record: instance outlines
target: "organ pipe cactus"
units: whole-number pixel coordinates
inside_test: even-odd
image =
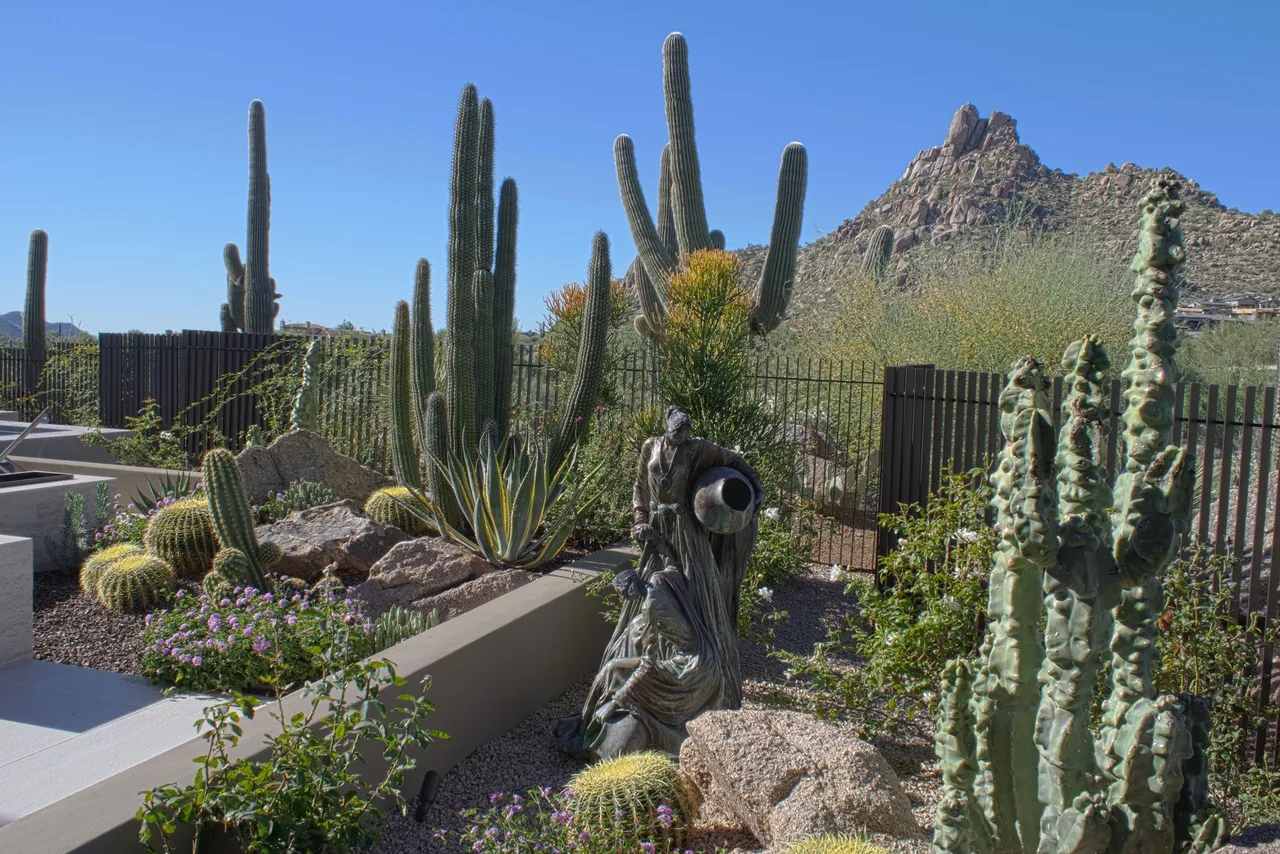
[[[321,352],[317,341],[313,340],[308,345],[304,358],[302,378],[294,403],[291,416],[291,425],[293,430],[305,430],[319,432],[319,382],[317,374],[320,364]]]
[[[36,229],[30,234],[25,305],[22,320],[23,347],[27,355],[26,392],[32,395],[37,391],[42,370],[47,356],[45,299],[47,278],[48,238],[46,231]]]
[[[202,467],[202,479],[208,498],[214,529],[221,548],[213,559],[212,573],[231,584],[250,586],[266,591],[272,590],[267,574],[268,568],[282,557],[281,550],[273,543],[258,543],[255,532],[253,516],[234,457],[226,449],[213,449],[206,454]]]
[[[513,178],[503,180],[494,206],[494,115],[491,101],[479,99],[475,87],[469,83],[463,91],[456,120],[450,195],[447,288],[447,314],[442,387],[436,388],[435,342],[430,313],[430,264],[421,258],[416,266],[413,302],[397,304],[391,358],[391,440],[393,461],[400,486],[418,492],[425,488],[442,517],[443,529],[463,530],[469,527],[464,511],[445,477],[443,463],[449,459],[478,460],[481,447],[508,444],[512,376],[517,218],[517,189]],[[601,233],[593,246],[593,270],[602,264],[604,311],[590,314],[597,324],[585,331],[566,419],[573,423],[556,433],[550,468],[556,471],[580,437],[592,412],[604,366],[603,338],[608,332],[609,267],[607,239]]]
[[[639,256],[629,275],[640,299],[641,313],[635,327],[649,338],[660,338],[668,303],[668,286],[682,255],[701,249],[724,249],[724,235],[708,227],[695,140],[687,44],[681,33],[671,33],[663,46],[666,115],[670,142],[663,152],[659,185],[657,225],[650,214],[640,185],[632,139],[625,134],[618,137],[614,147],[616,168],[623,204]],[[792,141],[783,151],[770,241],[761,276],[753,291],[751,324],[754,331],[763,336],[777,327],[792,296],[807,176],[807,154],[802,144]]]
[[[893,251],[894,235],[893,229],[888,226],[883,225],[878,227],[872,232],[866,252],[862,259],[861,268],[863,274],[872,276],[877,279],[883,278],[887,272]]]
[[[249,113],[249,165],[250,169],[247,242],[245,263],[241,262],[239,249],[233,242],[224,246],[224,264],[227,275],[228,300],[221,308],[221,326],[223,331],[240,331],[265,334],[272,332],[279,307],[275,281],[269,274],[270,181],[267,169],[264,108],[261,100],[253,100]]]
[[[1028,357],[1015,364],[999,402],[1006,445],[993,478],[996,523],[1002,535],[990,581],[987,630],[976,661],[952,661],[944,673],[936,743],[945,785],[933,836],[936,851],[1014,854],[1206,852],[1221,844],[1227,832],[1224,816],[1207,803],[1208,707],[1192,695],[1158,696],[1154,683],[1156,620],[1163,606],[1161,575],[1176,553],[1190,516],[1194,465],[1190,452],[1170,445],[1176,380],[1178,270],[1185,258],[1179,221],[1184,211],[1177,182],[1161,180],[1144,196],[1138,249],[1131,268],[1138,276],[1132,295],[1137,308],[1130,358],[1125,371],[1124,454],[1114,486],[1108,483],[1101,457],[1107,421],[1104,375],[1110,362],[1098,338],[1091,335],[1069,347],[1061,362],[1065,373],[1062,427],[1056,448],[1047,403],[1048,380],[1040,364]],[[1106,678],[1108,690],[1097,738],[1089,730],[1090,705],[1098,678]]]

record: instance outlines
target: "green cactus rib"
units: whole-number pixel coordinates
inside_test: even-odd
[[[104,568],[97,583],[98,598],[102,605],[110,610],[136,613],[151,609],[158,605],[175,586],[175,577],[164,561],[150,554],[142,553],[121,558]]]
[[[498,435],[503,436],[508,433],[511,410],[512,379],[514,353],[513,346],[516,273],[516,237],[518,221],[518,198],[516,182],[511,178],[505,178],[499,190],[496,257],[494,268],[494,330],[493,334],[494,394],[493,414]]]
[[[490,270],[481,268],[476,270],[474,277],[473,291],[475,303],[475,315],[477,319],[475,331],[476,419],[478,427],[494,423],[494,406],[496,401],[494,335],[493,319],[494,315],[494,280]]]
[[[425,455],[427,459],[427,484],[430,497],[442,511],[445,523],[456,529],[462,524],[462,515],[451,488],[441,470],[449,458],[448,428],[446,403],[442,392],[433,392],[426,400],[426,428]]]
[[[390,353],[389,376],[389,394],[392,399],[389,441],[395,475],[401,486],[421,489],[422,485],[418,450],[414,442],[412,421],[413,411],[410,401],[411,394],[411,356],[412,350],[410,309],[407,302],[399,301],[396,306]]]
[[[197,499],[184,499],[159,509],[149,521],[142,540],[148,552],[165,561],[179,579],[199,579],[210,570],[219,547],[208,502]]]
[[[413,378],[412,396],[414,425],[419,443],[424,441],[426,420],[425,403],[428,396],[436,389],[435,366],[435,336],[431,318],[430,297],[430,265],[426,258],[420,258],[416,264],[415,271],[411,316],[411,342],[410,367]]]
[[[214,559],[213,569],[235,583],[267,590],[272,589],[266,574],[270,566],[281,557],[280,548],[270,543],[259,544],[256,537],[251,509],[234,456],[226,449],[214,449],[207,453],[202,465],[202,482],[207,494],[214,527],[221,549]]]
[[[255,100],[250,104],[249,121],[249,185],[248,230],[244,284],[244,309],[245,331],[252,333],[269,333],[273,330],[276,306],[274,291],[269,272],[269,236],[270,192],[267,166],[265,112],[261,100]]]
[[[862,259],[861,266],[861,272],[877,279],[883,278],[887,273],[893,250],[894,234],[892,227],[882,225],[874,229],[870,238],[867,250]]]
[[[549,469],[557,471],[571,451],[585,434],[599,396],[609,331],[612,273],[607,235],[601,230],[594,235],[588,272],[586,301],[572,388],[549,450]]]
[[[1063,357],[1065,396],[1056,459],[1048,464],[1054,437],[1044,410],[1045,382],[1038,364],[1027,358],[1015,364],[1000,401],[1006,446],[991,483],[1001,541],[990,580],[988,629],[975,663],[957,662],[945,672],[936,746],[943,770],[944,793],[935,828],[935,849],[945,852],[1044,854],[1204,854],[1221,844],[1229,832],[1224,814],[1208,801],[1209,714],[1205,701],[1192,695],[1158,696],[1154,683],[1158,616],[1163,612],[1162,573],[1175,554],[1189,517],[1194,465],[1189,453],[1170,445],[1176,350],[1177,269],[1184,260],[1179,220],[1183,212],[1178,183],[1161,179],[1143,199],[1139,247],[1134,261],[1136,321],[1126,379],[1125,467],[1111,487],[1100,463],[1108,414],[1103,384],[1110,362],[1096,335],[1075,342]],[[1097,739],[1089,733],[1090,705],[1104,660],[1109,672]],[[1038,681],[1038,698],[1026,689]]]
[[[644,274],[631,277],[641,297],[644,322],[635,325],[644,335],[659,335],[669,300],[669,285],[680,256],[699,249],[724,249],[724,234],[708,228],[695,140],[687,43],[679,32],[667,37],[663,47],[664,101],[670,142],[664,150],[659,185],[658,225],[650,216],[638,178],[633,141],[624,134],[615,139],[614,151],[620,194]],[[790,143],[783,152],[771,238],[761,276],[752,293],[751,330],[765,336],[779,325],[792,295],[807,176],[807,156],[801,143]]]
[[[228,302],[222,305],[222,331],[230,333],[244,329],[244,268],[237,245],[233,243],[227,243],[224,247],[223,258],[227,276],[227,288]]]
[[[459,105],[454,144],[449,219],[447,306],[448,333],[445,343],[447,367],[445,389],[449,419],[451,446],[458,448],[477,439],[476,403],[474,266],[476,258],[475,243],[475,191],[479,122],[476,88],[469,83],[464,89]]]
[[[23,347],[27,354],[26,391],[32,395],[37,391],[47,352],[46,331],[46,298],[48,247],[48,234],[37,228],[30,234],[27,270],[27,283],[22,325]]]
[[[322,354],[318,341],[312,340],[305,351],[302,378],[294,403],[291,416],[291,427],[295,430],[306,430],[318,433],[320,428],[319,395],[319,379],[317,373],[320,367]]]

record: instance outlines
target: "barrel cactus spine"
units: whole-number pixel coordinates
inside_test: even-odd
[[[202,479],[208,499],[214,528],[220,547],[213,561],[213,571],[236,584],[255,587],[260,590],[271,590],[271,584],[267,574],[269,567],[281,558],[281,550],[272,543],[258,543],[251,509],[234,456],[226,449],[213,449],[206,454],[202,467]]]
[[[201,499],[184,499],[159,509],[147,523],[143,541],[147,551],[165,561],[179,579],[198,579],[209,571],[219,547],[208,502]]]
[[[647,750],[624,755],[590,765],[573,776],[566,787],[575,821],[588,830],[598,833],[613,831],[619,826],[628,828],[636,838],[660,841],[664,832],[672,835],[671,843],[678,844],[683,838],[683,824],[692,819],[696,809],[695,795],[671,756],[660,751]]]
[[[248,222],[245,262],[241,264],[239,248],[231,242],[224,247],[224,264],[227,275],[228,301],[222,306],[221,321],[223,331],[240,331],[263,334],[272,333],[279,306],[275,281],[269,274],[270,179],[267,170],[265,112],[261,100],[253,100],[249,113],[249,189]]]
[[[163,601],[176,585],[176,578],[166,563],[154,555],[141,553],[120,558],[113,562],[102,571],[97,586],[99,600],[103,606],[111,610],[135,613],[152,609]]]
[[[378,490],[371,494],[365,503],[364,512],[366,516],[376,522],[393,526],[412,536],[429,533],[431,527],[422,519],[429,514],[429,509],[420,505],[412,491],[402,486],[393,486]],[[411,512],[410,507],[417,509],[418,513]]]
[[[1174,321],[1179,290],[1178,269],[1185,259],[1179,222],[1184,210],[1176,182],[1161,179],[1143,198],[1139,246],[1134,260],[1136,317],[1126,380],[1124,465],[1112,488],[1106,481],[1100,455],[1107,421],[1103,381],[1109,358],[1094,335],[1073,344],[1064,355],[1065,391],[1057,455],[1045,401],[1046,379],[1034,359],[1019,360],[1001,397],[1002,427],[1007,443],[993,482],[997,525],[1003,535],[991,577],[988,630],[976,660],[952,662],[944,673],[936,741],[945,786],[934,829],[934,849],[944,852],[1071,854],[1210,851],[1227,837],[1226,819],[1207,799],[1208,708],[1202,699],[1189,695],[1159,696],[1154,683],[1156,621],[1163,603],[1161,575],[1176,553],[1190,517],[1194,465],[1189,451],[1171,446],[1177,339]],[[1088,730],[1093,686],[1105,674],[1109,688],[1096,741]]]
[[[643,272],[631,277],[641,301],[643,323],[637,322],[637,329],[653,340],[660,337],[668,301],[668,285],[683,255],[699,249],[724,249],[724,234],[708,228],[695,140],[687,44],[680,33],[672,33],[664,42],[664,90],[669,140],[660,172],[658,224],[651,218],[639,180],[633,142],[625,133],[614,142],[615,163],[623,203]],[[770,241],[761,276],[752,293],[752,331],[763,336],[777,328],[792,296],[807,179],[807,153],[802,144],[794,142],[787,145],[782,155]],[[665,200],[670,199],[670,214],[666,209]]]
[[[878,280],[883,278],[887,274],[892,255],[895,235],[893,229],[885,224],[874,229],[871,235],[866,252],[862,258],[861,267],[862,273]]]
[[[27,361],[26,390],[28,394],[35,394],[38,389],[41,375],[47,355],[46,326],[46,298],[48,247],[48,235],[43,230],[37,229],[30,234],[27,273],[27,281],[25,303],[22,321],[23,346]]]
[[[82,565],[79,572],[79,584],[82,592],[96,599],[98,595],[98,583],[103,572],[110,566],[122,558],[144,554],[144,550],[140,547],[133,543],[120,543],[91,554]]]

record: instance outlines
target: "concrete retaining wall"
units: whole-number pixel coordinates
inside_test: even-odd
[[[182,475],[182,471],[138,467],[107,463],[15,456],[10,459],[22,470],[40,470],[112,478],[115,482],[112,495],[121,494],[121,504],[127,504],[137,492],[142,491],[145,495],[148,481],[159,490],[166,476],[171,480],[176,480]],[[200,471],[188,472],[193,486],[201,481]]]
[[[96,507],[96,492],[98,483],[107,482],[113,495],[112,478],[76,474],[72,480],[51,481],[0,488],[0,534],[30,538],[32,542],[33,566],[36,572],[57,569],[49,555],[46,542],[50,538],[57,539],[63,523],[64,497],[68,492],[75,492],[84,497],[86,519],[91,520]]]
[[[0,668],[31,659],[33,651],[32,541],[28,538],[0,535]]]
[[[437,709],[423,723],[452,737],[430,745],[403,787],[409,798],[416,795],[429,769],[444,774],[474,750],[506,732],[598,667],[612,628],[601,616],[601,601],[586,594],[585,585],[603,571],[621,568],[635,556],[628,548],[613,548],[596,552],[380,653],[395,663],[399,674],[408,680],[405,691],[430,674],[433,681],[427,697]],[[0,828],[0,851],[28,854],[111,854],[140,851],[135,814],[142,802],[138,792],[168,783],[190,784],[196,768],[191,759],[205,752],[205,741],[197,738],[144,762],[97,785]],[[264,714],[244,723],[244,736],[233,758],[266,758],[263,736],[279,730],[275,720]],[[285,716],[310,709],[300,694],[292,694],[283,701]],[[386,768],[377,755],[367,755],[363,773],[380,777]]]

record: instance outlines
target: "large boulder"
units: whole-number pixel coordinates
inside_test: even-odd
[[[442,621],[499,596],[535,578],[535,574],[517,570],[501,570],[482,558],[441,537],[422,537],[399,543],[371,568],[368,580],[356,586],[353,594],[366,602],[366,613],[375,616],[397,605],[425,612],[437,610]]]
[[[333,564],[335,569],[367,572],[385,555],[397,545],[408,539],[408,535],[396,527],[375,522],[362,515],[354,500],[344,500],[291,513],[282,521],[257,527],[255,532],[259,542],[273,542],[283,550],[283,558],[271,567],[273,571],[309,580],[318,577],[326,566]]]
[[[911,805],[887,760],[871,745],[854,737],[849,727],[797,712],[769,710],[708,711],[689,723],[679,757],[680,768],[697,790],[701,816],[730,816],[753,833],[764,848],[777,849],[815,834],[868,832],[902,838],[921,836]]]
[[[322,483],[331,489],[339,499],[351,499],[361,505],[375,490],[395,484],[393,479],[372,470],[333,450],[326,439],[315,433],[304,430],[294,430],[279,436],[270,446],[248,446],[236,458],[249,500],[256,503],[287,488],[289,484],[299,480]]]

